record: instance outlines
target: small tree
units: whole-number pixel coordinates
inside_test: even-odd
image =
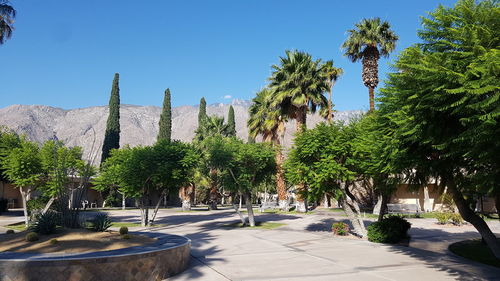
[[[158,140],[164,140],[171,141],[172,125],[172,116],[171,101],[171,97],[170,90],[167,88],[165,91],[165,93],[162,112],[160,118],[159,123],[159,127]]]
[[[222,180],[225,187],[241,195],[245,198],[249,221],[250,226],[255,226],[255,221],[252,206],[252,191],[256,190],[261,184],[272,179],[272,176],[275,172],[276,164],[274,160],[275,153],[272,147],[268,144],[259,143],[257,144],[248,144],[232,138],[213,137],[207,141],[208,159],[212,166],[221,171]],[[247,223],[233,200],[233,206],[235,210],[239,215],[244,226]]]
[[[147,226],[153,222],[158,210],[159,204],[155,208],[153,216],[151,220],[149,214],[149,202],[153,192],[157,192],[161,194],[170,191],[174,188],[178,188],[189,181],[192,177],[192,173],[197,161],[197,156],[193,149],[188,145],[177,141],[171,142],[165,141],[161,141],[153,146],[126,148],[113,152],[112,157],[103,164],[103,170],[100,175],[96,180],[96,189],[102,189],[110,187],[117,187],[119,191],[124,193],[129,197],[137,198],[141,212],[141,226]]]
[[[26,227],[29,223],[29,218],[27,208],[27,202],[29,199],[32,192],[41,184],[43,173],[42,163],[40,155],[40,149],[38,145],[25,139],[21,139],[20,146],[11,150],[2,160],[2,165],[4,169],[4,174],[8,179],[10,181],[19,188],[23,203],[23,208]]]
[[[200,100],[198,116],[198,126],[201,126],[203,120],[207,117],[206,108],[206,102],[204,97],[203,96]]]
[[[120,140],[120,125],[119,121],[120,117],[120,108],[119,85],[119,74],[115,72],[115,74],[112,86],[111,94],[109,102],[109,112],[105,134],[102,150],[101,164],[109,157],[110,150],[119,148]]]
[[[315,128],[305,131],[295,138],[295,144],[285,164],[287,178],[293,183],[304,182],[309,188],[310,196],[315,199],[320,199],[325,193],[338,199],[352,224],[356,233],[362,237],[366,237],[366,231],[357,199],[353,194],[353,190],[357,188],[357,182],[364,178],[363,165],[366,161],[364,157],[357,155],[355,147],[351,142],[356,136],[357,122],[353,121],[348,126],[338,123],[329,124],[321,123]]]

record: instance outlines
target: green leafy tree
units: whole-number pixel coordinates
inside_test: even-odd
[[[209,165],[219,170],[225,187],[233,191],[242,194],[245,199],[249,220],[250,226],[255,226],[255,221],[252,206],[252,191],[258,188],[260,184],[270,180],[274,172],[275,166],[274,157],[275,153],[272,147],[264,143],[252,144],[243,143],[239,140],[232,138],[223,138],[219,136],[207,139],[207,160],[210,164]],[[247,223],[233,200],[233,205],[237,213],[239,214],[243,224]]]
[[[328,84],[321,71],[321,61],[312,59],[311,55],[304,52],[286,50],[286,57],[280,57],[280,64],[272,66],[273,72],[270,78],[270,86],[272,90],[272,105],[278,107],[282,113],[290,119],[295,119],[296,123],[296,132],[299,133],[303,131],[306,125],[307,112],[316,112],[317,107],[326,108],[328,103],[324,95],[328,88]],[[307,208],[305,200],[299,195],[297,202],[298,211],[306,212]],[[297,188],[300,194],[304,194],[305,186],[298,183]]]
[[[228,136],[236,137],[236,128],[235,115],[233,106],[230,106],[228,114],[227,131]]]
[[[171,97],[170,90],[166,88],[164,98],[163,107],[159,122],[159,127],[158,140],[164,140],[171,141],[172,123]]]
[[[496,257],[500,259],[500,244],[487,224],[470,208],[466,198],[481,193],[479,186],[487,187],[489,194],[497,194],[500,187],[495,179],[499,179],[498,158],[499,153],[500,89],[499,69],[500,53],[498,48],[500,44],[499,13],[499,5],[497,1],[481,1],[465,0],[457,2],[453,8],[440,6],[427,17],[422,19],[422,29],[417,33],[423,42],[404,50],[395,64],[396,72],[390,74],[386,86],[382,91],[381,108],[387,118],[398,124],[398,135],[402,149],[412,156],[408,166],[415,171],[411,178],[414,183],[424,185],[432,178],[437,179],[442,186],[446,186],[453,198],[462,217],[476,228]]]
[[[16,10],[10,5],[9,1],[5,0],[1,0],[0,3],[0,45],[4,44],[6,40],[11,38],[14,28],[13,23],[14,25],[14,20],[16,16]]]
[[[263,90],[259,91],[254,99],[252,99],[252,104],[249,109],[249,117],[247,124],[249,131],[249,137],[253,139],[259,135],[267,142],[271,142],[275,147],[276,155],[275,154],[276,168],[276,173],[275,177],[276,181],[276,188],[278,195],[279,207],[283,210],[288,210],[288,205],[286,185],[283,167],[283,157],[282,146],[285,130],[285,124],[287,116],[282,113],[279,107],[275,106],[272,106],[272,90],[268,88],[264,88]]]
[[[287,179],[293,183],[303,182],[309,186],[309,197],[318,200],[325,194],[338,199],[352,224],[357,235],[365,238],[366,232],[361,211],[357,199],[353,194],[356,189],[371,176],[369,167],[373,164],[373,158],[369,151],[373,146],[363,141],[366,136],[364,132],[365,125],[363,120],[353,120],[347,125],[340,123],[325,124],[321,123],[313,129],[304,131],[295,138],[293,147],[285,164]]]
[[[12,149],[2,160],[2,166],[4,169],[4,174],[8,180],[18,187],[22,197],[25,222],[26,226],[29,224],[29,218],[27,208],[27,202],[29,199],[32,192],[41,185],[43,177],[43,169],[40,154],[40,149],[38,145],[25,139],[21,139],[20,146]]]
[[[370,111],[373,111],[375,107],[374,102],[374,90],[377,86],[379,82],[378,73],[378,61],[381,56],[388,57],[391,52],[395,49],[396,42],[399,38],[390,28],[389,22],[381,21],[380,18],[374,18],[372,19],[364,19],[355,25],[356,29],[348,30],[349,36],[342,46],[344,50],[344,55],[348,57],[352,62],[356,62],[362,60],[363,69],[362,70],[362,77],[364,85],[369,89],[369,93]]]
[[[119,121],[120,117],[120,108],[119,85],[119,74],[115,73],[113,82],[109,104],[109,112],[105,134],[102,151],[101,163],[105,161],[109,156],[111,149],[115,149],[119,148],[120,138],[120,125]]]
[[[229,128],[228,124],[224,124],[224,118],[216,116],[206,116],[198,128],[195,132],[194,142],[200,142],[204,140],[202,139],[208,138],[214,136],[223,136],[225,137],[230,136],[228,128]]]
[[[191,146],[177,141],[170,142],[166,141],[161,141],[152,146],[129,148],[127,147],[113,152],[111,157],[103,165],[103,170],[100,176],[96,180],[96,188],[101,190],[110,186],[117,186],[119,191],[125,194],[129,197],[137,198],[141,212],[141,222],[142,226],[147,226],[154,221],[158,208],[158,203],[151,220],[149,214],[149,201],[153,192],[163,193],[180,187],[191,179],[193,171],[197,161],[197,156]],[[107,180],[105,176],[111,176]]]

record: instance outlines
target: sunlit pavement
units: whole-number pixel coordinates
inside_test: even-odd
[[[325,212],[309,215],[292,215],[258,214],[257,220],[284,223],[285,225],[272,230],[227,227],[238,220],[237,215],[229,209],[213,211],[200,211],[182,212],[178,209],[159,210],[157,223],[163,226],[145,229],[138,227],[130,230],[141,230],[185,235],[192,240],[191,263],[188,270],[167,280],[338,280],[500,280],[500,269],[468,261],[449,252],[446,247],[451,243],[460,240],[480,237],[471,225],[458,227],[436,225],[434,219],[411,219],[412,227],[410,233],[412,237],[409,247],[376,244],[350,237],[344,238],[333,237],[329,231],[332,222],[346,219],[341,213]],[[139,222],[141,213],[137,210],[109,211],[114,221],[129,222]],[[496,221],[489,222],[494,232],[500,233],[500,223]],[[372,220],[366,219],[367,224]]]

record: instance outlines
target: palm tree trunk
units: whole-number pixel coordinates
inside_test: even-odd
[[[375,108],[374,107],[374,89],[375,88],[371,87],[369,89],[369,103],[370,107],[369,111],[372,112],[373,112]]]
[[[296,185],[296,211],[301,212],[307,212],[307,203],[305,199],[307,198],[307,191],[304,183],[300,183]],[[307,117],[306,112],[306,108],[302,107],[298,109],[298,111],[296,121],[296,132],[299,134],[303,132],[306,128],[306,119]]]
[[[218,194],[216,178],[217,176],[217,170],[213,169],[210,172],[211,177],[210,182],[209,202],[209,210],[217,210],[217,204]]]
[[[328,107],[328,113],[327,120],[330,125],[332,122],[333,115],[332,106],[332,88],[329,89]],[[332,86],[333,88],[333,85]]]
[[[283,157],[281,149],[278,145],[277,147],[276,154],[275,153],[276,169],[276,184],[278,196],[279,206],[280,209],[284,211],[288,211],[288,205],[286,187],[283,166]]]

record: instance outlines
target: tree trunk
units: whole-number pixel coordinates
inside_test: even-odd
[[[191,205],[192,197],[194,194],[194,186],[192,183],[188,185],[190,186],[184,186],[179,189],[179,195],[182,201],[182,209],[183,211],[187,211],[191,210]]]
[[[379,81],[378,78],[378,64],[379,54],[378,49],[374,46],[368,46],[365,50],[365,55],[362,60],[362,79],[364,84],[369,90],[369,94],[370,112],[374,112],[374,90],[377,86]]]
[[[45,214],[49,209],[55,200],[56,199],[55,197],[51,197],[47,203],[46,204],[42,211],[42,214]]]
[[[465,200],[462,194],[458,189],[453,179],[451,178],[446,181],[446,182],[450,192],[462,218],[473,225],[477,230],[480,234],[496,258],[500,260],[500,244],[494,234],[484,220],[473,211],[469,206]]]
[[[167,190],[163,190],[160,195],[157,203],[155,207],[153,215],[151,221],[150,219],[150,224],[153,224],[154,221],[158,212],[160,204],[162,200],[161,199],[167,192]]]
[[[216,180],[217,172],[214,168],[210,172],[210,179],[211,177],[210,184],[209,203],[209,210],[217,210],[217,203],[218,195],[217,184]]]
[[[248,215],[249,223],[250,227],[254,227],[255,225],[255,221],[254,216],[251,199],[251,195],[250,192],[246,192],[244,193]]]
[[[307,192],[306,187],[304,183],[300,183],[296,185],[296,211],[301,212],[307,212],[307,204],[306,200],[305,200],[307,196],[305,193]],[[296,121],[296,130],[297,134],[299,134],[303,132],[306,128],[306,119],[307,117],[306,112],[306,108],[302,107],[298,110]]]
[[[122,210],[125,210],[126,208],[126,198],[125,193],[121,193],[122,197]]]
[[[234,209],[239,216],[240,219],[242,223],[242,226],[245,226],[246,224],[246,220],[242,214],[240,210],[241,206],[241,205],[240,203],[240,208],[238,208],[235,202],[235,200],[232,200],[232,204]],[[241,196],[240,194],[240,198],[241,200]],[[234,199],[234,196],[233,197]]]
[[[28,190],[25,192],[21,186],[19,189],[21,194],[23,206],[23,210],[25,222],[25,226],[28,227],[29,223],[29,217],[27,207],[27,195],[28,197],[30,191],[29,187]]]
[[[240,193],[239,198],[239,209],[243,208],[242,207],[242,196]]]
[[[497,194],[495,197],[495,206],[497,213],[499,221],[500,219],[500,194]]]
[[[369,111],[372,112],[374,111],[374,88],[370,87],[369,90],[369,104],[370,108]]]
[[[278,196],[279,208],[283,211],[288,211],[288,204],[286,186],[283,167],[283,157],[281,149],[281,147],[277,146],[276,155],[275,154],[276,168],[276,184]]]
[[[144,227],[148,226],[149,224],[149,205],[147,201],[148,198],[144,198],[144,195],[140,200],[141,219],[141,226]]]
[[[333,83],[332,86],[329,90],[328,107],[328,113],[327,120],[330,125],[332,122],[333,117],[332,104],[332,91]]]
[[[381,221],[383,218],[387,210],[387,205],[389,197],[389,196],[382,192],[380,196],[381,204],[378,216],[378,221]]]
[[[344,191],[345,195],[343,197],[344,200],[343,205],[345,211],[351,222],[352,223],[356,233],[361,237],[366,237],[367,233],[358,203],[357,203],[356,199],[349,189],[349,185],[345,182]],[[348,198],[351,200],[350,202],[346,199]]]

